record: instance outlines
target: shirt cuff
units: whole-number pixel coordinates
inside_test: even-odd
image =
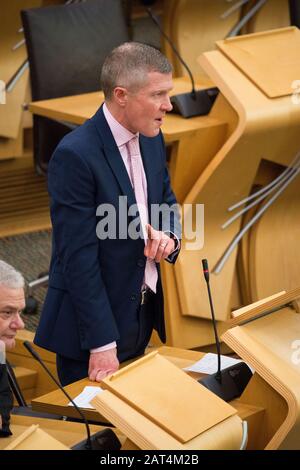
[[[90,352],[90,353],[94,353],[103,352],[112,349],[116,348],[116,343],[115,341],[103,346],[102,346],[98,348],[91,349]]]

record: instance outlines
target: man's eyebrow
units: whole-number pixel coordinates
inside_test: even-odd
[[[5,306],[0,306],[0,310],[4,310],[2,309],[9,310],[18,310],[18,308],[14,306],[10,305],[3,305]]]
[[[154,93],[169,92],[173,89],[173,87],[171,88],[172,87],[168,87],[166,88],[156,89],[158,90],[154,91]]]

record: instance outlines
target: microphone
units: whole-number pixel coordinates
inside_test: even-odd
[[[230,401],[240,396],[244,390],[252,376],[252,373],[248,365],[243,362],[238,363],[221,370],[221,354],[220,343],[218,335],[211,292],[209,280],[209,271],[207,259],[202,259],[203,274],[207,285],[211,314],[217,351],[218,361],[218,371],[214,374],[208,375],[202,378],[197,381],[225,401]]]
[[[149,6],[156,2],[152,0],[141,0],[141,3],[144,5],[149,16],[157,27],[162,35],[166,40],[177,57],[186,70],[190,78],[192,86],[191,92],[175,95],[170,98],[173,108],[172,112],[179,114],[184,118],[188,118],[203,115],[207,115],[210,111],[213,104],[219,92],[218,88],[214,87],[200,90],[195,90],[195,83],[193,75],[190,69],[179,53],[172,41],[162,29],[158,20]]]
[[[72,447],[73,450],[120,450],[121,444],[119,440],[115,434],[112,430],[108,428],[104,430],[100,431],[96,433],[91,437],[89,425],[88,421],[80,409],[51,372],[45,364],[39,355],[32,346],[29,341],[24,341],[23,344],[24,346],[32,356],[36,360],[37,360],[42,367],[68,399],[71,402],[83,421],[86,427],[87,435],[87,440],[79,443]]]

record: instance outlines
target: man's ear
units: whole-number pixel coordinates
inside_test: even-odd
[[[126,105],[128,97],[128,93],[126,88],[122,87],[115,87],[114,92],[114,98],[115,102],[120,106],[123,107]]]

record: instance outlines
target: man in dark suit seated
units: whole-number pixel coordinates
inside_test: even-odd
[[[18,330],[25,327],[20,315],[25,306],[24,287],[24,280],[22,275],[4,261],[0,260],[0,437],[5,437],[11,435],[9,427],[10,417],[10,413],[13,406],[13,396],[9,385],[5,360],[5,353],[6,349],[12,349],[15,345],[15,337]]]
[[[51,159],[48,172],[53,232],[53,248],[50,268],[49,287],[35,341],[37,345],[57,353],[57,366],[59,378],[64,385],[89,375],[90,380],[98,381],[118,369],[120,362],[143,354],[154,327],[164,343],[165,333],[162,291],[159,262],[165,260],[174,263],[179,252],[181,231],[176,200],[171,188],[166,164],[165,147],[160,128],[166,113],[172,109],[168,94],[172,88],[172,66],[158,50],[146,45],[132,42],[123,44],[112,51],[106,59],[102,68],[101,83],[106,101],[92,118],[62,139]]]

